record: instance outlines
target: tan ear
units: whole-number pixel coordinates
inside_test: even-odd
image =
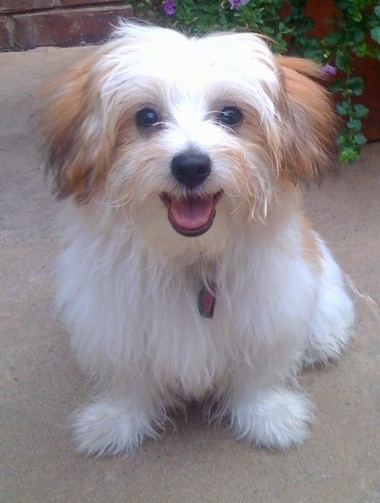
[[[279,56],[278,61],[283,72],[285,89],[288,102],[290,126],[285,133],[287,139],[284,156],[285,163],[282,169],[282,174],[295,182],[300,181],[308,182],[313,181],[320,182],[325,170],[334,166],[333,159],[336,153],[335,136],[337,121],[328,92],[317,80],[322,80],[322,75],[319,67],[316,63],[305,59]]]
[[[54,191],[59,199],[73,195],[77,202],[86,202],[102,183],[108,168],[111,151],[110,143],[105,141],[101,117],[97,112],[99,105],[99,85],[96,77],[93,73],[95,58],[91,57],[70,72],[53,85],[55,89],[45,110],[41,114],[41,126],[44,136],[44,143],[48,154],[47,171],[52,171],[54,175]]]

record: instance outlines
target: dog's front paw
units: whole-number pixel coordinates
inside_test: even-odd
[[[285,449],[295,444],[300,444],[308,434],[307,424],[311,422],[313,416],[311,403],[303,395],[279,388],[258,392],[251,401],[239,403],[231,414],[231,427],[235,436],[248,440],[248,442],[271,448]]]
[[[155,438],[157,434],[153,428],[151,418],[146,413],[139,413],[132,410],[128,411],[116,404],[105,402],[99,402],[87,406],[75,413],[73,420],[74,441],[78,451],[89,456],[98,456],[107,455],[111,456],[120,454],[131,456],[145,437],[151,437]]]

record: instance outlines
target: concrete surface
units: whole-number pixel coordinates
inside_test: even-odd
[[[53,289],[51,272],[58,246],[55,218],[57,207],[43,178],[31,115],[40,104],[36,96],[41,85],[66,65],[82,56],[89,48],[45,49],[24,53],[0,54],[0,226],[1,230],[0,363],[0,499],[2,503],[33,502],[94,503],[98,502],[191,503],[232,502],[359,503],[380,501],[380,399],[379,392],[380,340],[379,335],[380,321],[373,312],[368,296],[378,303],[380,299],[380,144],[370,144],[364,150],[361,161],[352,166],[345,166],[339,177],[329,177],[321,189],[313,188],[308,195],[306,207],[315,224],[330,244],[342,266],[362,295],[355,294],[357,311],[356,336],[344,358],[328,368],[306,372],[301,378],[301,384],[310,393],[316,406],[317,419],[308,441],[302,446],[283,453],[261,450],[233,440],[224,432],[203,426],[198,408],[190,406],[186,425],[183,418],[176,419],[177,430],[168,432],[160,442],[147,441],[132,461],[121,458],[97,460],[81,458],[72,450],[66,417],[88,396],[84,380],[75,367],[68,351],[67,335],[56,322],[52,307]]]

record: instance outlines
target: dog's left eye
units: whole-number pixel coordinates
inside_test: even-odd
[[[230,127],[235,126],[240,123],[243,117],[243,115],[241,111],[236,107],[232,106],[226,106],[219,112],[217,118],[218,122],[222,124]]]
[[[152,127],[158,123],[159,121],[159,117],[157,111],[152,108],[146,108],[142,109],[138,111],[135,118],[136,124],[139,128],[146,129]]]

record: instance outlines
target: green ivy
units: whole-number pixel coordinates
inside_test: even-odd
[[[363,80],[354,74],[354,57],[368,57],[380,60],[380,5],[375,0],[334,0],[334,5],[338,10],[336,16],[325,21],[332,27],[328,35],[321,39],[313,35],[313,20],[304,14],[307,0],[251,0],[247,1],[219,0],[131,0],[130,3],[135,10],[135,14],[159,25],[176,28],[188,34],[195,33],[206,33],[217,30],[252,31],[263,33],[273,41],[273,50],[282,53],[286,52],[315,60],[329,69],[330,73],[337,71],[337,77],[333,79],[330,88],[333,94],[337,95],[337,112],[342,118],[344,124],[338,133],[339,157],[341,161],[352,162],[360,156],[361,148],[367,141],[362,132],[362,118],[368,114],[369,110],[357,100],[363,92]],[[167,14],[169,4],[174,9]]]
[[[331,91],[341,98],[337,105],[337,112],[344,119],[345,124],[338,133],[338,143],[340,147],[340,160],[345,161],[354,161],[359,157],[362,145],[366,142],[366,138],[361,132],[362,126],[361,119],[367,115],[369,110],[357,101],[357,97],[363,93],[364,84],[360,77],[353,75],[354,57],[369,57],[379,59],[380,51],[378,44],[380,44],[380,6],[373,1],[363,0],[335,0],[335,5],[339,10],[339,14],[333,20],[334,28],[321,42],[324,52],[325,58],[333,62],[343,76],[334,81],[331,85]]]

